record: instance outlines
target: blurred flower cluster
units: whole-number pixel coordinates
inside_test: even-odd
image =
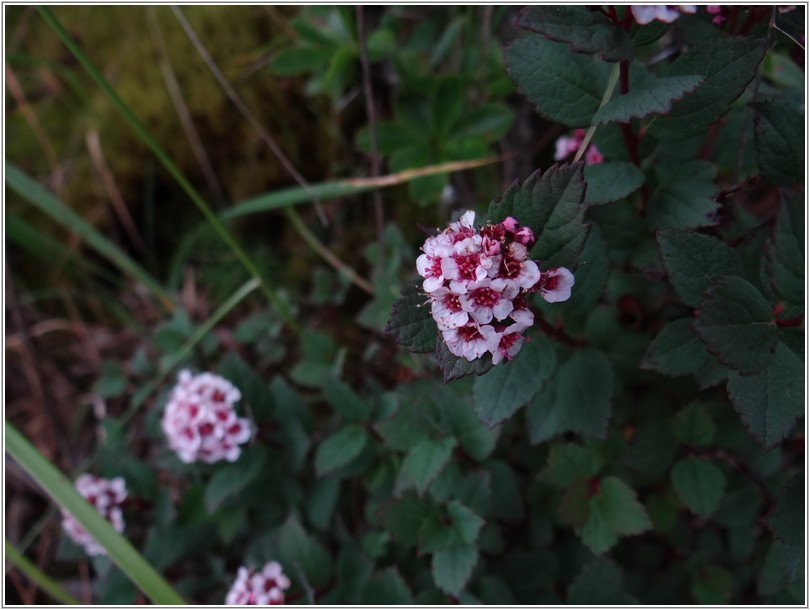
[[[127,496],[126,488],[124,479],[119,477],[110,480],[91,474],[81,474],[74,483],[76,489],[113,527],[119,533],[123,532],[125,525],[120,506]],[[105,555],[107,551],[79,523],[72,514],[63,508],[62,512],[63,520],[62,524],[64,530],[73,541],[84,547],[88,555]]]
[[[283,574],[281,565],[277,562],[271,560],[260,572],[253,568],[239,567],[237,578],[226,597],[225,604],[230,605],[277,605],[284,604],[285,600],[284,591],[289,588],[290,584],[288,577]]]

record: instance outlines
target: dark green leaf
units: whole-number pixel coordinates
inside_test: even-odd
[[[447,464],[457,443],[453,437],[440,440],[424,440],[413,446],[405,458],[397,480],[396,488],[400,490],[415,487],[420,495],[424,494],[428,486]]]
[[[732,590],[734,579],[733,575],[727,570],[716,566],[707,566],[700,569],[693,578],[691,591],[698,605],[719,605],[728,604]]]
[[[494,450],[497,438],[497,430],[490,429],[482,423],[471,407],[468,396],[459,396],[447,387],[440,387],[435,390],[434,398],[437,404],[444,423],[449,432],[455,436],[464,452],[470,457],[476,460],[483,460]]]
[[[716,285],[707,291],[705,300],[698,311],[695,329],[711,353],[722,363],[744,375],[756,373],[764,369],[773,358],[775,348],[778,341],[778,331],[774,323],[772,309],[756,287],[741,278],[730,276],[721,279]]]
[[[588,231],[584,218],[586,206],[582,204],[585,193],[585,186],[582,161],[574,164],[554,165],[543,174],[539,171],[534,173],[521,185],[517,182],[510,186],[500,199],[494,201],[489,205],[488,218],[491,222],[498,222],[511,215],[524,225],[530,227],[536,236],[537,242],[531,252],[532,258],[540,260],[543,268],[564,266],[573,271],[577,268],[580,254],[583,248]]]
[[[661,185],[653,192],[648,203],[647,216],[648,225],[654,229],[686,229],[717,225],[717,211],[720,206],[713,198],[718,189],[713,185],[717,167],[705,161],[693,160],[669,170],[662,178]]]
[[[614,545],[621,536],[639,534],[653,527],[644,507],[637,499],[634,491],[617,478],[610,476],[599,481],[598,490],[590,499],[588,519],[584,526],[576,530],[584,544],[596,554],[600,554]]]
[[[797,419],[803,415],[805,402],[804,389],[804,362],[782,343],[777,343],[773,358],[768,366],[755,375],[744,376],[738,373],[731,373],[728,383],[728,392],[733,405],[745,425],[757,441],[766,448],[772,448],[784,440],[794,429]]]
[[[367,433],[362,426],[355,424],[349,424],[344,426],[335,433],[328,437],[319,445],[315,455],[315,465],[316,473],[320,476],[347,464],[360,455],[367,443],[368,439]]]
[[[602,237],[602,232],[599,226],[592,226],[588,233],[581,255],[581,263],[573,273],[575,277],[575,286],[569,299],[563,303],[549,304],[549,307],[558,308],[565,321],[572,320],[578,321],[590,315],[593,311],[595,306],[603,294],[609,278],[609,262],[608,249]],[[541,306],[546,307],[545,302],[541,302]]]
[[[698,403],[693,403],[679,411],[672,423],[672,431],[675,437],[682,443],[691,445],[702,446],[710,445],[714,441],[715,426],[711,416],[705,406]]]
[[[740,96],[754,76],[767,48],[766,41],[740,37],[716,37],[694,46],[668,66],[663,76],[700,75],[705,77],[705,81],[687,97],[674,103],[668,115],[654,117],[647,125],[648,134],[660,139],[683,139],[702,134],[718,119],[729,110],[731,104]]]
[[[451,595],[458,597],[466,585],[478,560],[478,550],[474,545],[465,544],[451,547],[451,548],[434,553],[432,561],[432,571],[435,584],[442,590]]]
[[[441,139],[448,136],[448,134],[460,117],[463,111],[465,101],[460,80],[454,77],[447,77],[438,81],[432,100],[433,130],[437,138]]]
[[[588,521],[590,509],[590,499],[592,491],[590,480],[583,478],[574,481],[565,491],[562,496],[558,510],[559,516],[562,522],[574,528],[582,528]]]
[[[785,200],[780,207],[773,236],[767,245],[765,262],[770,283],[777,295],[791,303],[804,304],[805,277],[804,234],[804,202],[802,197],[794,197]]]
[[[282,77],[299,75],[319,69],[327,66],[333,53],[333,49],[320,47],[302,46],[282,50],[277,53],[270,63],[270,67],[273,73]]]
[[[93,391],[101,396],[105,398],[111,398],[122,395],[126,390],[129,384],[126,374],[122,365],[116,361],[107,360],[101,363],[101,374],[93,386]]]
[[[775,506],[771,509],[765,518],[765,522],[777,540],[777,551],[783,571],[788,577],[788,582],[800,579],[804,572],[805,539],[804,530],[804,523],[806,512],[804,501],[804,485],[803,476],[796,474],[784,486],[780,492]]]
[[[279,560],[285,567],[285,572],[294,580],[299,580],[303,576],[311,587],[320,588],[330,581],[332,573],[332,559],[326,549],[312,536],[305,531],[296,517],[290,516],[280,529],[280,533],[278,541]]]
[[[395,302],[387,325],[385,330],[385,334],[394,338],[398,343],[407,347],[412,351],[418,353],[428,353],[436,347],[438,330],[435,322],[432,317],[429,307],[425,306],[427,298],[420,285],[411,284],[406,286],[402,291],[402,297]]]
[[[513,469],[505,462],[498,460],[489,462],[487,466],[491,476],[492,496],[498,500],[492,504],[491,517],[508,521],[516,521],[522,519],[524,514],[524,508],[521,490],[520,482]]]
[[[485,424],[492,427],[509,418],[521,407],[528,403],[552,375],[556,366],[556,355],[549,341],[544,336],[538,336],[524,346],[511,362],[505,362],[484,376],[475,379],[473,391],[477,414]]]
[[[722,471],[712,463],[701,458],[691,456],[682,459],[673,467],[671,474],[671,480],[675,491],[683,503],[693,512],[705,518],[709,517],[719,505],[723,497],[726,483],[726,478]]]
[[[550,450],[546,469],[543,474],[543,478],[556,486],[563,488],[570,486],[578,479],[592,477],[599,473],[604,465],[604,459],[595,449],[589,446],[583,446],[571,443],[556,444]]]
[[[217,369],[218,373],[238,388],[242,397],[241,403],[254,419],[260,423],[265,421],[274,415],[274,401],[268,385],[256,371],[237,355],[232,352],[225,356]]]
[[[236,495],[260,475],[267,461],[268,451],[261,445],[254,445],[244,450],[237,461],[226,465],[220,466],[205,488],[205,507],[209,514],[213,513],[227,500]]]
[[[403,404],[392,417],[376,424],[375,429],[383,438],[387,447],[400,451],[409,451],[415,444],[430,438],[430,431],[418,407],[414,404]]]
[[[614,374],[610,362],[603,353],[592,348],[586,348],[574,353],[571,358],[560,366],[556,377],[530,404],[527,411],[531,443],[539,443],[567,431],[604,439],[607,432],[607,424],[610,416]]]
[[[412,594],[396,567],[389,567],[373,575],[366,584],[361,593],[360,600],[363,605],[410,605],[414,602]]]
[[[707,353],[703,344],[692,327],[693,318],[682,318],[666,324],[649,345],[640,365],[642,369],[654,370],[662,374],[670,376],[679,376],[692,374],[702,368],[710,357]]]
[[[570,127],[582,127],[591,124],[591,118],[598,108],[608,79],[608,64],[589,56],[572,53],[567,44],[550,42],[537,34],[514,41],[505,51],[505,61],[510,74],[520,90],[544,117]]]
[[[407,546],[415,546],[420,542],[421,532],[426,525],[440,520],[440,514],[437,506],[427,499],[421,499],[414,491],[406,491],[402,495],[383,507],[381,513],[384,526],[394,539],[400,544]]]
[[[481,106],[477,106],[465,114],[456,128],[458,134],[480,137],[488,141],[494,141],[505,135],[515,120],[514,112],[510,107],[500,104],[486,104]]]
[[[645,180],[643,172],[632,163],[624,162],[607,162],[586,166],[584,170],[584,176],[587,187],[585,202],[588,206],[602,205],[616,201],[629,195],[642,186]]]
[[[371,410],[371,406],[361,398],[345,383],[332,377],[328,377],[324,379],[323,388],[323,395],[326,400],[343,418],[347,422],[359,422],[368,418]]]
[[[472,361],[457,357],[450,352],[445,342],[441,339],[436,342],[436,357],[439,363],[445,383],[471,375],[482,375],[488,371],[493,367],[491,359],[487,354]]]
[[[518,22],[518,26],[544,35],[548,39],[569,44],[573,51],[592,54],[597,53],[607,61],[627,60],[633,57],[634,49],[628,35],[621,27],[610,22],[606,16],[597,11],[585,6],[537,6],[528,7],[522,11]]]
[[[703,300],[703,293],[713,285],[714,278],[726,275],[743,275],[743,266],[739,255],[722,241],[712,237],[688,231],[662,231],[656,234],[665,267],[671,282],[681,300],[687,305],[696,308]]]
[[[773,184],[788,187],[802,184],[804,180],[804,170],[805,164],[804,115],[792,105],[780,99],[750,103],[755,112],[754,119],[754,133],[758,164],[764,178]]]
[[[701,84],[704,80],[702,76],[694,75],[666,76],[648,80],[627,93],[611,100],[595,113],[592,120],[596,125],[611,122],[628,123],[633,119],[641,119],[653,114],[665,114],[670,110],[672,103],[683,98]]]
[[[636,599],[624,591],[624,577],[621,569],[610,559],[606,557],[598,557],[586,566],[577,576],[568,589],[568,603],[574,605],[627,605],[637,603]]]
[[[321,530],[326,530],[330,523],[339,496],[341,480],[336,476],[319,478],[313,483],[306,500],[306,510],[309,521],[317,528]]]

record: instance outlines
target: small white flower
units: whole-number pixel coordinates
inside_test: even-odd
[[[562,302],[568,299],[571,294],[571,289],[575,283],[575,279],[572,273],[564,267],[551,269],[543,273],[540,282],[540,290],[542,298],[550,303]]]

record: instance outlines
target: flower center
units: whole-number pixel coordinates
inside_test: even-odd
[[[448,309],[453,312],[458,312],[462,311],[462,307],[460,301],[459,296],[453,293],[449,293],[444,297],[443,302],[444,306]]]
[[[470,296],[475,305],[479,307],[490,308],[494,307],[501,299],[501,294],[490,288],[484,287],[472,291]]]
[[[455,257],[459,270],[459,275],[461,279],[470,280],[476,280],[476,271],[479,261],[478,255],[474,254],[469,255],[459,255]]]
[[[471,325],[469,326],[465,326],[458,329],[458,333],[466,343],[476,339],[481,338],[480,334],[477,327]]]
[[[559,276],[555,275],[556,276],[551,276],[546,279],[544,283],[544,290],[556,290],[559,282]]]

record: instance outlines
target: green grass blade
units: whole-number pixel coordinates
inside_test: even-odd
[[[5,435],[6,451],[42,488],[55,502],[70,512],[77,520],[106,550],[111,559],[156,605],[181,605],[186,603],[172,588],[146,561],[127,540],[116,531],[74,488],[73,484],[34,447],[23,436],[13,425],[5,421]]]
[[[278,295],[267,280],[262,276],[253,262],[242,249],[219,218],[212,210],[146,128],[124,102],[47,7],[38,6],[37,10],[85,69],[88,74],[105,94],[140,138],[152,151],[165,168],[189,197],[224,241],[233,251],[251,275],[260,279],[263,291],[272,305],[293,330],[300,331],[300,325],[286,304]]]
[[[66,605],[80,605],[81,602],[72,596],[67,592],[57,583],[39,569],[35,564],[30,561],[7,539],[5,541],[5,554],[7,561],[6,570],[17,567],[30,581],[34,583],[54,600]]]
[[[6,182],[10,188],[30,203],[69,230],[77,234],[91,247],[132,278],[144,284],[157,296],[168,310],[173,310],[173,304],[169,295],[161,285],[144,269],[134,261],[122,250],[93,227],[64,203],[14,165],[6,162],[5,166]]]
[[[249,294],[260,286],[260,279],[252,278],[238,290],[214,312],[212,316],[196,329],[186,344],[176,351],[168,361],[165,370],[157,375],[151,382],[142,388],[134,395],[131,403],[126,412],[122,415],[120,420],[122,424],[126,424],[150,395],[194,347],[198,343],[240,302]]]

